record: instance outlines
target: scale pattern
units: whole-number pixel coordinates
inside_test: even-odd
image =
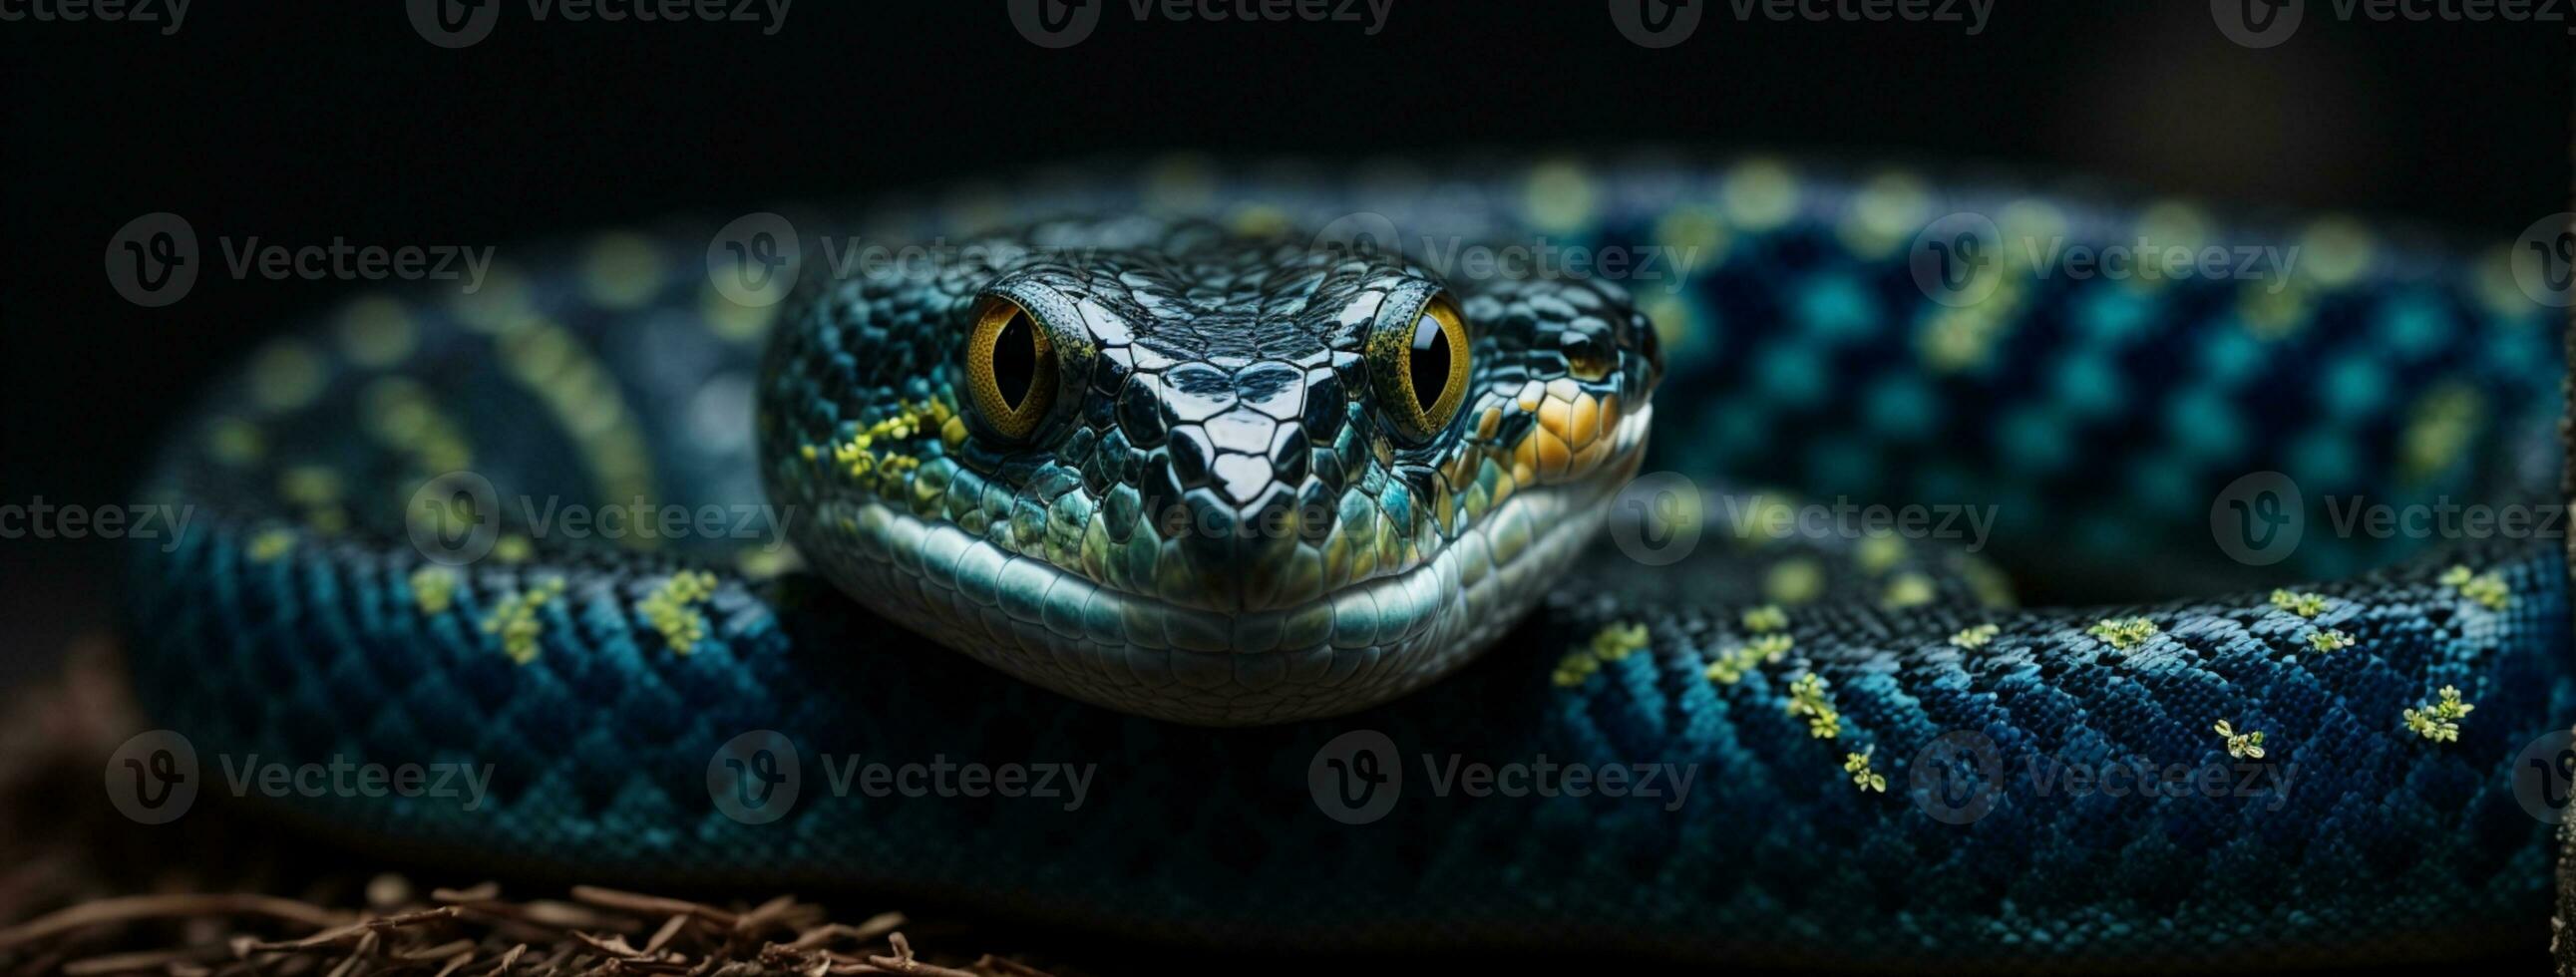
[[[504,507],[489,556],[447,569],[409,543],[422,477],[466,466],[515,494],[707,507],[758,499],[755,350],[761,320],[695,276],[709,228],[690,222],[531,253],[483,296],[370,296],[264,351],[174,439],[154,484],[208,511],[170,552],[138,552],[129,593],[139,686],[151,710],[210,756],[491,764],[492,793],[470,812],[443,798],[291,797],[280,809],[327,833],[422,857],[470,857],[596,880],[869,886],[952,898],[1101,929],[1244,946],[1595,942],[1696,956],[1956,967],[2151,959],[2168,966],[2432,957],[2545,939],[2548,828],[2511,791],[2523,748],[2575,716],[2565,558],[2546,539],[2427,544],[2333,531],[2336,502],[2535,501],[2556,465],[2547,434],[2560,367],[2551,321],[2488,262],[2330,220],[2241,232],[2170,201],[2115,208],[2047,194],[1940,195],[1902,172],[1839,177],[1758,161],[1377,169],[1350,181],[1290,165],[1175,165],[976,188],[859,220],[894,241],[1063,211],[1213,219],[1237,233],[1384,222],[1435,275],[1448,239],[1700,248],[1688,278],[1623,282],[1665,350],[1648,468],[1687,476],[1683,490],[1615,499],[1610,532],[1490,654],[1407,696],[1345,717],[1216,732],[1110,712],[999,675],[856,607],[756,537],[593,543]],[[2076,280],[2003,251],[1988,298],[1953,306],[1914,280],[1907,245],[1946,210],[1992,215],[2011,239],[2287,241],[2309,245],[2309,272],[2285,282]],[[883,796],[839,775],[863,763],[1095,764],[1081,797]],[[2209,503],[2240,475],[2269,468],[2301,487],[2305,535],[2283,563],[2249,569],[2214,546]],[[1837,531],[1796,513],[1908,501],[1994,505],[1991,538],[1923,539]],[[1625,771],[1654,795],[1480,794],[1473,764]],[[2065,779],[2069,768],[2224,770],[2228,790],[2119,796]],[[796,772],[757,810],[725,761],[757,730]],[[2031,610],[2010,607],[2013,585],[2043,594],[2117,584],[2132,604]],[[2450,687],[2473,708],[2448,742],[2409,729]],[[1696,549],[1661,567],[1658,551],[1697,530]]]

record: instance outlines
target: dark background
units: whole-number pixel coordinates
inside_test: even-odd
[[[7,81],[0,176],[11,259],[0,263],[0,502],[128,502],[141,458],[187,393],[284,317],[325,304],[345,284],[204,276],[177,305],[145,310],[120,300],[102,273],[106,241],[133,217],[175,211],[207,238],[251,235],[287,243],[505,244],[694,207],[741,208],[1098,152],[1165,147],[1342,154],[1479,145],[1579,147],[1655,142],[1983,163],[2090,173],[2221,201],[2340,208],[2426,220],[2499,241],[2566,205],[2571,58],[2563,23],[2337,23],[2320,0],[2288,43],[2258,52],[2230,43],[2199,0],[2123,4],[2003,0],[1976,37],[1957,24],[1736,20],[1725,0],[1703,0],[1704,22],[1679,46],[1649,51],[1622,38],[1602,1],[1448,3],[1396,0],[1375,37],[1362,24],[1135,21],[1126,0],[1107,0],[1097,31],[1071,49],[1041,49],[1012,28],[1003,0],[921,4],[801,0],[771,37],[747,23],[538,22],[511,0],[488,39],[459,51],[426,43],[395,0],[299,3],[198,0],[175,35],[140,23],[0,23]],[[0,681],[40,666],[65,639],[105,622],[115,547],[107,542],[0,540]]]
[[[427,44],[394,0],[301,3],[198,0],[175,36],[145,24],[0,22],[6,81],[0,184],[9,249],[0,284],[0,503],[124,503],[162,423],[252,339],[351,286],[203,276],[177,305],[144,310],[119,299],[102,272],[107,240],[136,215],[172,210],[200,233],[299,243],[502,245],[691,208],[734,210],[1099,152],[1167,147],[1342,154],[1484,145],[1578,148],[1651,142],[1773,149],[1859,159],[1879,155],[2085,172],[2218,202],[2352,210],[2449,226],[2496,241],[2568,206],[2571,61],[2566,24],[2335,23],[2329,0],[2309,0],[2306,21],[2285,45],[2257,52],[2228,42],[2201,0],[2126,3],[2002,0],[1978,37],[1953,24],[1740,21],[1712,0],[1694,37],[1654,51],[1623,40],[1601,1],[1440,3],[1395,0],[1382,33],[1351,23],[1138,22],[1114,0],[1091,38],[1067,50],[1038,48],[1010,26],[1003,0],[919,4],[799,0],[773,37],[751,24],[535,22],[512,0],[489,39],[460,51]],[[111,621],[115,543],[0,539],[0,687],[44,669],[59,649]]]

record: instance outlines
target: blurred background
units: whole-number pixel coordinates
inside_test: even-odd
[[[2084,173],[2228,204],[2344,209],[2441,225],[2497,241],[2568,206],[2571,50],[2565,23],[2344,23],[2319,1],[2285,41],[2259,50],[2230,40],[2207,3],[2008,2],[1949,23],[1738,18],[1731,3],[1701,0],[1690,36],[1660,49],[1628,40],[1603,3],[1341,3],[1354,20],[1258,23],[1136,18],[1128,0],[1091,0],[1098,26],[1067,48],[1035,44],[1014,26],[1006,0],[924,4],[800,2],[772,22],[531,21],[526,4],[506,3],[488,38],[456,50],[429,43],[398,3],[191,3],[178,23],[0,21],[8,89],[0,178],[12,258],[1,265],[0,502],[124,503],[159,430],[196,388],[257,337],[349,288],[343,283],[204,276],[181,302],[148,310],[111,289],[101,258],[120,226],[149,211],[177,212],[204,235],[309,243],[500,245],[692,208],[738,210],[792,198],[833,197],[1104,151],[1176,147],[1350,155],[1481,146],[1588,148],[1649,142]],[[45,671],[60,649],[112,620],[114,543],[0,539],[0,685]]]

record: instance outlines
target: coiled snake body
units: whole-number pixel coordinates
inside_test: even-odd
[[[173,437],[153,485],[208,511],[171,551],[139,550],[130,601],[139,683],[152,712],[204,754],[490,765],[488,798],[294,797],[289,815],[373,846],[625,883],[863,884],[1117,931],[1249,946],[1585,941],[1697,955],[1889,964],[2428,957],[2544,932],[2547,826],[2512,791],[2525,746],[2576,716],[2564,560],[2548,538],[2416,539],[2352,528],[2351,508],[2548,502],[2561,362],[2553,320],[2487,252],[2462,253],[2333,218],[2248,230],[2177,201],[2130,207],[2031,189],[1942,194],[1902,170],[1836,176],[1758,160],[1321,167],[1293,163],[1056,171],[845,215],[789,211],[762,247],[805,233],[798,270],[730,288],[697,270],[736,231],[690,220],[522,252],[473,295],[366,295],[263,351]],[[2297,245],[2305,263],[2271,276],[2071,274],[2055,247]],[[850,763],[1089,769],[1083,797],[1000,790],[872,791],[830,774]],[[699,514],[698,532],[573,539],[564,503]],[[2012,585],[2043,594],[2124,595],[2133,604],[2015,609]],[[797,546],[724,530],[768,498]],[[793,793],[756,812],[726,793],[746,770]],[[824,260],[887,244],[884,268]],[[1944,246],[1984,259],[1924,270]]]

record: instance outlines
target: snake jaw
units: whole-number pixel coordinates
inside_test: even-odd
[[[1615,287],[1577,280],[1515,279],[1446,282],[1398,259],[1353,259],[1183,223],[1155,232],[1123,221],[1043,226],[1005,234],[1002,242],[1081,246],[983,249],[1020,256],[905,289],[844,282],[812,294],[787,314],[764,397],[764,451],[773,491],[821,517],[798,522],[799,547],[826,575],[871,608],[1010,672],[1097,703],[1186,722],[1241,724],[1325,715],[1368,706],[1429,682],[1481,651],[1532,602],[1598,526],[1601,501],[1638,463],[1655,374],[1647,324]],[[967,317],[988,315],[997,296],[1026,311],[1049,338],[1061,400],[1037,430],[1007,441],[938,411],[973,409],[962,392]],[[1391,423],[1375,337],[1443,293],[1459,304],[1472,336],[1462,404],[1433,432]],[[916,437],[862,473],[832,464],[889,420]]]

